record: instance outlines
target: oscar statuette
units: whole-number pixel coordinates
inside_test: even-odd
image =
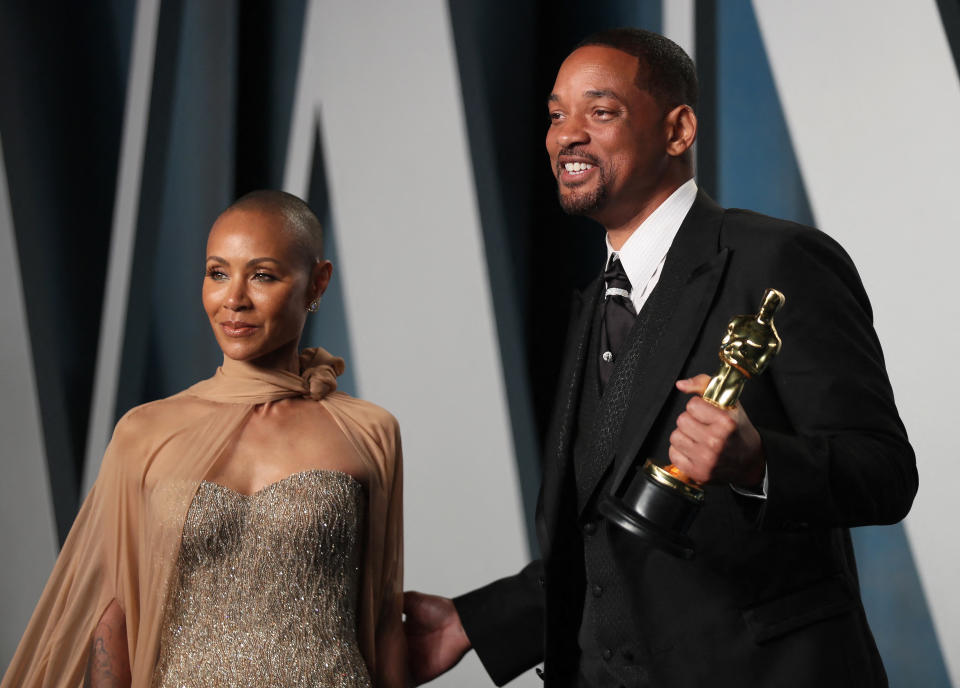
[[[704,488],[671,464],[661,467],[648,458],[639,470],[634,470],[633,480],[624,480],[627,488],[609,495],[599,505],[599,511],[613,523],[630,532],[675,555],[688,559],[694,556],[694,546],[687,533],[704,501]],[[735,407],[747,380],[763,372],[780,350],[781,341],[773,322],[774,315],[785,302],[784,294],[774,289],[766,289],[758,314],[735,316],[729,323],[719,351],[721,367],[709,383],[702,398],[717,407],[727,409]]]

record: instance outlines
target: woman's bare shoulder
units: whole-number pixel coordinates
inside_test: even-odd
[[[330,412],[348,435],[374,441],[385,454],[390,455],[398,454],[400,446],[400,426],[395,416],[384,408],[367,400],[359,399],[339,391],[330,395],[323,400],[324,405]]]
[[[381,406],[369,401],[357,398],[345,393],[337,391],[330,395],[324,400],[329,408],[338,412],[364,425],[374,426],[395,431],[399,431],[399,423],[393,414]]]
[[[134,407],[125,413],[116,424],[114,432],[114,439],[126,439],[141,438],[173,431],[192,421],[205,416],[215,410],[215,404],[196,397],[181,393],[165,398],[145,403]]]

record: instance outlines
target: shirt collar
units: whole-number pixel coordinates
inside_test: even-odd
[[[663,261],[684,219],[695,201],[698,190],[696,181],[692,178],[678,188],[645,219],[629,237],[617,253],[633,289],[643,289]],[[614,251],[607,236],[607,265]]]

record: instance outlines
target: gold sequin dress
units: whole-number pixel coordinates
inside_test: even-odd
[[[225,688],[255,686],[266,688],[370,688],[370,678],[358,647],[356,612],[363,538],[364,491],[360,483],[345,473],[318,470],[298,473],[247,496],[211,482],[202,482],[191,505],[184,526],[173,590],[168,601],[153,684],[155,688]]]

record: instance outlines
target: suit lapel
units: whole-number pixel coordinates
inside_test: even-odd
[[[597,453],[590,458],[578,483],[578,507],[581,512],[612,464],[616,466],[616,485],[629,466],[673,387],[707,314],[727,264],[728,250],[719,248],[719,234],[723,216],[723,210],[701,192],[682,225],[670,249],[658,284],[641,313],[625,344],[626,354],[615,369],[598,409],[594,444]]]
[[[573,432],[576,425],[585,368],[585,363],[596,303],[599,298],[603,283],[601,274],[582,291],[573,296],[568,344],[561,369],[561,374],[553,420],[544,448],[543,480],[539,500],[538,513],[543,522],[537,526],[545,531],[538,533],[542,548],[549,542],[548,534],[555,531],[552,523],[559,513],[559,501],[562,494],[564,481],[571,462]]]

